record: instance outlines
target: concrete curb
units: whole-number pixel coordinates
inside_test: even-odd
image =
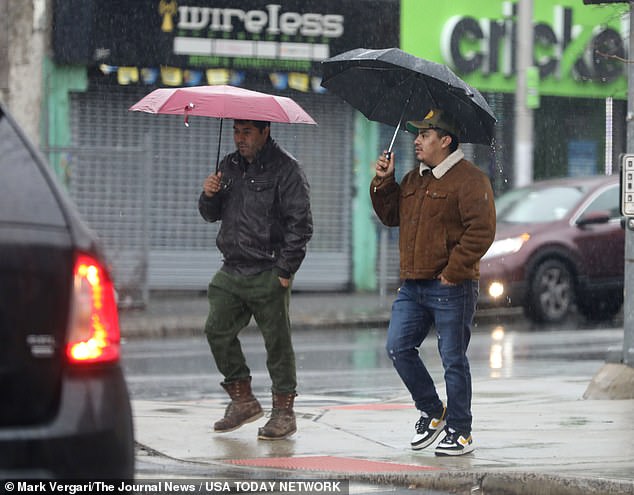
[[[128,323],[124,319],[121,323],[121,334],[123,338],[130,339],[199,336],[204,335],[204,318],[195,318],[185,319],[180,317],[157,319],[158,320],[139,321]],[[329,328],[334,329],[366,327],[386,327],[389,321],[387,318],[366,318],[368,319],[344,320],[333,319],[313,320],[303,320],[293,324],[293,330],[298,332]],[[245,330],[257,330],[256,324],[250,323]]]
[[[120,316],[121,333],[123,338],[151,338],[185,336],[201,336],[203,332],[206,315],[147,316],[134,314],[128,315],[124,314]],[[336,329],[366,327],[373,327],[386,328],[390,319],[390,310],[378,314],[330,315],[314,316],[304,315],[294,318],[292,322],[294,331],[304,331],[318,329]],[[493,324],[500,320],[500,313],[495,311],[478,312],[473,326]],[[507,324],[514,319],[522,318],[521,314],[516,311],[507,310],[502,317],[503,321]],[[247,328],[256,329],[256,324],[252,321]]]
[[[225,476],[238,476],[255,480],[260,479],[281,479],[296,478],[311,479],[325,476],[329,479],[338,479],[382,485],[399,486],[414,490],[419,489],[433,490],[472,495],[494,494],[501,495],[634,495],[634,482],[565,476],[532,472],[517,472],[461,471],[423,473],[401,472],[396,473],[388,472],[371,473],[292,470],[285,470],[277,468],[231,465],[218,461],[199,462],[187,461],[171,457],[138,443],[137,446],[147,451],[150,455],[160,457],[188,465],[191,476],[204,478],[208,476],[207,468],[212,466],[220,471]],[[205,475],[198,472],[197,468],[203,468]]]
[[[359,476],[352,474],[346,478],[362,481],[369,481],[380,484],[394,484],[411,488],[421,488],[433,490],[442,490],[475,495],[493,494],[498,495],[632,495],[634,491],[634,483],[607,480],[570,477],[529,472],[511,472],[507,473],[489,472],[442,472],[444,473],[422,474],[402,473]]]

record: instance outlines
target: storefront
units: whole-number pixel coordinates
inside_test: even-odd
[[[273,136],[300,159],[311,183],[315,230],[306,261],[298,275],[295,288],[311,290],[372,289],[397,282],[397,229],[385,234],[373,215],[367,194],[372,162],[390,139],[392,129],[370,122],[320,86],[320,60],[356,47],[380,48],[398,46],[415,55],[447,65],[484,94],[498,117],[494,147],[465,145],[465,154],[489,174],[498,193],[512,186],[514,163],[514,110],[516,79],[517,4],[506,0],[478,3],[467,0],[440,3],[429,0],[331,0],[265,2],[257,0],[140,0],[136,1],[56,0],[54,12],[53,61],[47,68],[44,84],[48,111],[45,145],[57,173],[65,179],[84,216],[103,237],[120,289],[205,289],[209,276],[221,263],[215,245],[216,226],[203,223],[195,208],[201,182],[215,161],[219,123],[216,119],[198,118],[186,129],[178,117],[129,113],[126,108],[156,87],[208,84],[231,84],[293,97],[317,120],[319,126],[273,124]],[[612,171],[625,142],[626,48],[623,38],[627,35],[627,5],[586,6],[579,0],[534,0],[533,163],[534,178]],[[412,165],[412,136],[400,132],[395,144],[401,174]],[[231,134],[224,128],[221,155],[232,150]]]
[[[576,0],[533,0],[533,46],[534,80],[529,85],[534,122],[534,179],[577,174],[605,173],[606,167],[624,150],[625,102],[627,96],[626,41],[629,31],[628,6],[620,4],[587,6]],[[450,66],[457,74],[486,95],[498,117],[498,134],[494,154],[493,179],[509,187],[512,175],[514,106],[517,77],[517,3],[508,1],[473,2],[469,0],[459,0],[433,5],[434,21],[421,29],[420,19],[429,15],[425,2],[414,0],[402,0],[402,48],[412,54]]]
[[[337,53],[362,46],[377,48],[399,45],[399,2],[384,0],[259,1],[255,0],[156,0],[118,1],[58,0],[54,12],[54,62],[48,69],[45,83],[49,113],[47,134],[49,155],[87,221],[103,238],[119,291],[135,300],[151,289],[203,290],[221,261],[215,246],[216,225],[206,224],[197,213],[197,199],[203,179],[211,172],[217,155],[220,120],[208,118],[192,118],[187,129],[181,117],[140,114],[126,111],[133,103],[157,87],[209,84],[229,84],[291,97],[313,116],[319,126],[272,124],[272,136],[300,160],[310,181],[315,230],[305,262],[296,279],[296,289],[319,290],[345,289],[352,285],[351,207],[352,196],[354,111],[337,97],[325,93],[320,86],[319,61]],[[220,155],[234,150],[230,123],[225,123]],[[376,19],[381,19],[381,30],[375,29]]]

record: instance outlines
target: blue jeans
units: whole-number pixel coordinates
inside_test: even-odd
[[[405,280],[392,307],[392,313],[387,336],[386,350],[396,370],[412,396],[417,409],[428,412],[442,411],[442,404],[433,381],[419,354],[419,348],[434,324],[438,340],[438,347],[443,366],[447,400],[447,425],[461,432],[470,433],[472,424],[471,405],[472,392],[470,368],[466,353],[471,334],[471,325],[475,311],[479,288],[478,280],[468,280],[456,285],[441,285],[440,280]]]

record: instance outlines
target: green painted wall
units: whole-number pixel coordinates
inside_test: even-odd
[[[354,158],[353,171],[354,195],[352,203],[353,212],[352,219],[353,234],[352,238],[353,254],[353,281],[355,289],[359,291],[371,291],[377,288],[376,262],[377,258],[377,240],[376,223],[373,219],[373,211],[369,194],[369,186],[374,173],[373,165],[379,152],[378,136],[379,138],[378,124],[368,120],[360,113],[356,111],[354,130]]]
[[[73,91],[85,92],[88,86],[87,69],[81,66],[57,66],[49,58],[44,61],[44,81],[42,121],[42,142],[53,170],[63,184],[67,184],[68,158],[68,153],[64,151],[56,151],[55,148],[61,148],[69,146],[71,142],[70,115],[70,98],[69,93]]]

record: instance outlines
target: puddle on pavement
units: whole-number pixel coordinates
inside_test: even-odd
[[[587,418],[583,417],[571,417],[565,419],[559,423],[561,426],[568,427],[573,427],[582,426],[590,423],[590,422]]]
[[[161,408],[153,410],[156,412],[167,413],[179,414],[188,412],[185,410],[186,409],[173,407],[174,408]]]

